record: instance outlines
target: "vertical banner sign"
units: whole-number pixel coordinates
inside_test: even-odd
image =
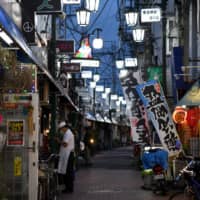
[[[143,103],[146,108],[153,124],[156,130],[162,144],[165,149],[169,152],[169,156],[172,156],[177,154],[178,152],[175,147],[177,139],[178,141],[179,139],[178,134],[177,134],[175,126],[172,120],[171,114],[168,107],[167,103],[160,85],[157,81],[153,80],[152,80],[140,85],[136,85],[136,89]]]
[[[136,69],[129,69],[127,74],[123,76],[119,76],[123,90],[127,105],[127,114],[129,118],[131,126],[131,136],[133,141],[138,141],[146,143],[150,143],[150,138],[148,121],[146,115],[146,111],[139,97],[135,88],[138,84],[142,82],[141,77],[141,72]]]
[[[62,4],[61,0],[36,0],[30,1],[26,0],[22,0],[20,5],[22,6],[22,27],[21,27],[23,34],[26,39],[27,42],[30,43],[35,43],[35,22],[34,17],[36,11],[37,13],[38,14],[54,14],[56,13],[61,14],[62,12]]]
[[[35,10],[33,4],[34,1],[21,0],[22,12],[22,25],[21,30],[22,28],[22,32],[28,43],[35,43],[35,27],[34,12]]]

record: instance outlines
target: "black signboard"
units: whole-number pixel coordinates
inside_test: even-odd
[[[74,54],[75,50],[75,47],[74,40],[57,40],[56,43],[56,49],[57,53],[63,53]]]
[[[80,63],[61,63],[61,71],[64,73],[76,73],[80,72]]]
[[[23,34],[26,39],[27,42],[30,43],[35,43],[35,26],[34,15],[35,11],[37,14],[47,14],[62,13],[62,5],[61,0],[35,0],[33,1],[23,0],[21,1],[22,11],[22,27],[21,27]]]
[[[30,43],[35,43],[35,29],[34,12],[35,10],[33,6],[32,5],[32,1],[22,0],[21,4],[22,8],[22,25],[21,29],[24,37],[25,37],[27,42]],[[35,2],[34,0],[33,2]]]

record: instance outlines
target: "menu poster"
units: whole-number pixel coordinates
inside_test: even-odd
[[[10,146],[23,146],[24,144],[24,121],[22,120],[8,120],[7,125],[7,135],[8,133],[7,141],[7,145]]]

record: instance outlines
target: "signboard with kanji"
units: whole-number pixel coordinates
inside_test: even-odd
[[[161,19],[161,9],[159,8],[144,8],[146,9],[141,9],[141,21],[142,23],[145,22],[143,23],[148,22],[159,22]]]
[[[56,52],[59,53],[63,53],[74,54],[75,50],[75,44],[74,40],[57,40],[56,43]]]
[[[179,137],[176,130],[175,126],[173,122],[171,112],[170,114],[169,108],[160,85],[157,81],[153,80],[152,80],[142,84],[136,86],[136,90],[146,109],[151,120],[160,139],[162,146],[168,151],[170,156],[177,155],[178,152],[180,151],[176,149],[176,144],[179,140]]]
[[[80,63],[61,63],[61,71],[64,73],[76,73],[80,72]]]

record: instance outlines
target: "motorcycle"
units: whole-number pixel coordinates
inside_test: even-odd
[[[165,171],[161,165],[158,164],[156,165],[152,168],[153,174],[153,184],[152,191],[157,194],[157,193],[161,194],[160,193],[164,195],[164,193],[165,195],[167,191],[166,188],[166,182]]]

